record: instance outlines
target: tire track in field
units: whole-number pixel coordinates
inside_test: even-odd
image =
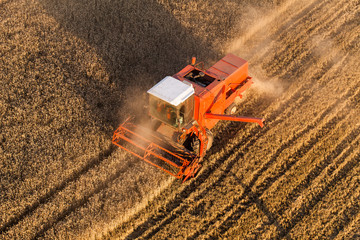
[[[149,238],[153,236],[165,226],[169,224],[176,219],[179,214],[181,214],[186,207],[181,205],[184,200],[190,196],[194,189],[202,185],[212,173],[222,166],[226,164],[225,160],[230,156],[237,153],[234,152],[245,145],[244,149],[251,147],[258,139],[270,130],[269,125],[276,124],[284,121],[283,117],[273,121],[269,120],[267,123],[268,127],[260,130],[253,128],[251,132],[248,134],[238,143],[231,149],[220,159],[216,160],[215,163],[204,170],[197,176],[196,181],[193,181],[180,192],[175,199],[167,204],[162,212],[157,217],[152,217],[141,224],[131,233],[124,238],[127,239],[133,239],[141,236],[158,222],[163,221],[163,222],[150,231],[144,238]],[[208,187],[203,190],[201,194],[195,197],[195,201],[204,197],[209,191],[226,177],[226,174],[222,174],[217,180]],[[286,106],[282,105],[277,111],[272,114],[277,117],[281,112],[286,110]],[[237,161],[236,159],[227,164],[226,170],[230,170]],[[300,88],[298,94],[292,96],[289,100],[290,101],[301,96],[301,91]],[[243,155],[242,151],[238,151],[238,157]]]
[[[358,127],[345,137],[341,142],[337,144],[336,148],[327,155],[324,160],[319,163],[312,169],[301,183],[294,188],[291,192],[286,199],[286,201],[282,203],[277,211],[279,215],[282,215],[285,211],[291,204],[291,203],[295,201],[299,194],[309,187],[312,183],[338,156],[349,146],[350,151],[346,151],[347,156],[348,154],[349,156],[354,149],[354,146],[359,146],[359,141],[352,145],[352,143],[356,141],[356,137],[360,135],[360,127]]]
[[[277,50],[275,56],[269,60],[265,60],[265,65],[264,70],[270,74],[270,75],[279,76],[285,75],[281,78],[288,79],[299,77],[301,77],[295,73],[302,69],[299,71],[305,71],[309,69],[309,66],[313,67],[314,65],[319,63],[319,61],[314,61],[314,55],[322,60],[326,65],[326,59],[321,59],[326,56],[321,54],[316,47],[309,48],[310,45],[313,45],[314,38],[318,35],[325,35],[320,32],[320,27],[312,29],[310,33],[303,33],[299,34],[295,33],[295,35],[303,36],[297,40],[290,42],[284,43],[287,47],[281,50]],[[341,33],[341,28],[339,27],[337,32],[334,33],[334,35]],[[307,66],[303,65],[307,60],[310,64]],[[288,47],[293,44],[295,47]],[[304,60],[299,63],[299,59]],[[280,65],[283,67],[278,67]],[[336,14],[333,15],[337,16]]]
[[[86,204],[91,197],[99,193],[103,190],[107,188],[117,179],[123,174],[127,172],[128,170],[132,168],[135,163],[130,161],[128,164],[117,171],[101,183],[97,185],[97,187],[89,193],[85,195],[83,195],[81,199],[77,200],[65,209],[60,212],[53,220],[47,222],[47,224],[43,224],[38,232],[30,239],[38,239],[42,237],[44,237],[45,233],[50,229],[57,223],[63,220],[69,215],[77,209],[82,206]]]
[[[311,54],[308,54],[301,59],[304,64],[302,64],[302,68],[298,68],[291,72],[292,75],[284,78],[292,78],[296,75],[300,75],[304,69],[310,68],[314,64],[310,61],[311,57]],[[297,52],[301,50],[301,44],[293,44],[293,38],[286,46],[286,47],[281,54],[277,55],[282,56],[289,55],[285,53],[291,51]],[[303,86],[296,93],[303,95],[303,91],[307,89],[311,89],[313,86],[313,82],[317,79],[309,79],[307,86]],[[294,34],[298,36],[295,40],[303,43],[308,41],[310,34]],[[307,8],[304,10],[308,10],[311,12],[316,10],[321,8],[324,4],[324,2],[321,3],[315,2],[311,5],[311,9]],[[332,63],[328,62],[323,66],[323,70],[319,71],[317,75],[322,76],[332,65]],[[326,23],[331,23],[333,19],[338,18],[339,11],[334,14],[330,14],[332,18],[326,18]],[[299,105],[307,101],[308,97],[306,98],[300,98],[300,102]],[[266,101],[265,100],[259,104],[261,106],[266,105]],[[231,124],[231,121],[228,125],[233,129],[235,124]],[[233,132],[238,132],[236,131],[229,131],[229,129],[226,129],[227,134]],[[309,12],[299,15],[303,18],[305,14],[309,15]],[[320,27],[316,27],[311,31],[314,31]],[[286,74],[287,70],[283,68],[283,70]],[[316,9],[312,8],[317,4]],[[291,115],[291,110],[287,113]],[[274,58],[276,59],[280,58],[275,56]],[[280,31],[279,33],[274,35],[280,35]],[[285,61],[281,64],[284,65]],[[347,5],[342,2],[343,5]],[[317,22],[323,22],[321,20]],[[321,26],[323,25],[318,24],[317,25]],[[287,36],[283,36],[284,39]],[[297,108],[294,105],[293,108]],[[235,130],[239,130],[236,127]],[[288,21],[292,21],[292,19]],[[298,21],[300,20],[302,19],[298,19]],[[341,4],[338,4],[337,6]]]
[[[266,205],[266,203],[251,190],[248,185],[244,184],[240,178],[235,174],[232,171],[232,177],[243,187],[244,191],[244,192],[251,201],[251,203],[255,204],[260,211],[266,215],[269,220],[266,225],[274,224],[277,230],[278,231],[284,231],[284,229],[279,220],[278,214],[276,214],[270,211]],[[241,213],[241,215],[245,213],[248,209],[248,207],[245,211]],[[290,237],[286,236],[287,239],[291,239]],[[238,220],[236,219],[231,219],[234,220]]]
[[[176,199],[168,203],[165,208],[165,211],[156,216],[157,217],[152,217],[138,226],[134,231],[127,236],[127,238],[139,237],[147,231],[152,226],[154,222],[158,222],[163,220],[168,217],[169,214],[174,210],[180,206],[184,199],[188,197],[191,193],[193,189],[199,186],[204,182],[206,177],[208,176],[218,168],[218,164],[216,164],[206,170],[200,175],[197,177],[198,183],[193,183],[188,187],[187,187],[180,193]],[[309,81],[299,89],[298,89],[296,93],[289,99],[292,101],[297,98],[300,98],[302,93],[306,89],[311,89],[313,86],[313,81]],[[172,222],[175,218],[176,213],[181,213],[181,210],[179,210],[165,221],[158,229],[162,226]],[[252,137],[256,134],[256,139],[260,137],[260,136],[266,132],[261,131],[261,135],[257,134],[258,130],[253,130],[248,136]],[[333,65],[330,63],[321,72],[325,72]],[[310,96],[306,96],[308,97],[302,99],[302,101],[306,101]],[[279,112],[274,112],[273,116],[279,115]],[[284,111],[287,106],[285,104],[280,107],[284,107]],[[277,122],[282,122],[282,119],[277,119]],[[319,77],[323,75],[323,73],[318,74]],[[269,125],[270,121],[266,124]],[[148,236],[153,235],[152,233]]]
[[[336,217],[331,222],[327,224],[320,235],[323,236],[327,236],[331,239],[335,239],[339,234],[339,233],[343,231],[350,222],[356,218],[360,212],[360,191],[359,187],[353,191],[356,194],[350,194],[351,197],[349,201],[354,203],[349,206],[346,206],[342,211],[338,213]],[[335,222],[337,226],[334,229],[331,225]],[[347,196],[349,195],[348,193]]]
[[[321,121],[331,110],[333,110],[338,101],[333,106],[329,106],[317,120],[311,125],[309,125],[298,134],[296,134],[276,151],[273,156],[271,156],[269,161],[264,164],[259,171],[254,174],[251,180],[244,190],[243,194],[242,194],[228,205],[223,212],[218,214],[212,221],[209,221],[209,224],[205,224],[203,228],[199,232],[199,230],[194,234],[190,238],[194,239],[203,234],[210,228],[211,224],[220,221],[230,210],[235,212],[225,219],[218,228],[223,230],[220,231],[220,235],[226,232],[230,228],[231,224],[229,222],[233,219],[237,219],[245,212],[241,209],[232,210],[246,197],[248,191],[252,189],[258,179],[274,162],[283,150],[287,148],[299,138],[303,136],[317,126],[317,121]],[[295,160],[287,162],[278,173],[274,176],[270,176],[265,179],[252,197],[252,199],[259,199],[265,191],[271,187],[274,182],[275,182],[289,170],[297,161],[295,157],[311,150],[312,147],[317,143],[318,139],[323,138],[329,131],[330,133],[333,129],[330,127],[346,117],[345,113],[341,116],[337,115],[325,123],[324,125],[310,141],[303,145],[294,153],[287,158],[291,159],[295,159]]]
[[[138,226],[129,234],[124,239],[132,239],[141,237],[147,231],[153,227],[150,233],[147,234],[144,238],[149,238],[154,235],[162,228],[170,223],[177,218],[178,214],[180,214],[186,206],[181,205],[184,200],[190,197],[191,193],[205,182],[212,173],[225,164],[222,160],[226,160],[228,155],[232,155],[237,147],[243,146],[248,142],[247,146],[252,145],[264,134],[271,128],[266,128],[259,130],[253,128],[251,132],[243,137],[244,138],[224,155],[226,155],[205,169],[197,176],[196,180],[191,181],[182,191],[178,193],[174,200],[168,202],[162,211],[156,216],[152,216]],[[200,196],[204,195],[211,189],[206,188]],[[221,181],[226,176],[223,174],[218,180],[217,182]],[[159,222],[162,221],[162,223],[154,227],[155,223]],[[235,164],[235,160],[234,162],[230,164],[228,168]],[[280,108],[279,113],[283,110],[287,108]],[[271,119],[267,124],[268,126],[271,122]],[[217,185],[214,182],[211,186]],[[283,121],[281,118],[279,121]]]
[[[344,222],[344,226],[343,229],[340,225],[340,231],[335,235],[333,239],[338,239],[336,238],[343,239],[360,239],[360,229],[357,227],[360,226],[360,212],[358,211],[354,216],[353,214],[353,219]],[[360,202],[360,198],[358,196],[358,202]]]
[[[323,112],[323,113],[320,117],[320,119],[324,117],[326,115],[337,105],[344,100],[347,99],[352,92],[352,90],[349,90],[345,95],[331,106],[327,107],[329,108]],[[323,128],[331,130],[331,126],[335,123],[341,122],[340,121],[340,120],[345,118],[346,114],[345,109],[346,111],[348,104],[343,107],[344,112],[342,117],[336,116],[326,124]],[[261,168],[258,173],[254,175],[254,178],[250,181],[249,186],[251,186],[250,189],[254,185],[258,178],[261,174],[258,174],[265,172],[271,164],[265,163],[265,166],[269,164],[269,166]],[[263,181],[268,183],[262,188],[264,189],[260,189],[262,195],[273,183],[272,181],[265,181],[267,180]],[[297,151],[293,156],[294,157],[299,153],[303,154],[307,148],[307,152],[311,149],[307,147],[303,147]],[[310,146],[312,146],[316,144],[319,133],[318,133],[316,137],[311,139],[313,140],[310,142]],[[296,163],[296,160],[292,163],[287,165],[286,169],[289,169],[292,165]],[[279,156],[280,152],[281,152],[279,149],[283,149],[280,147],[277,151],[274,156]],[[275,179],[277,179],[282,176],[285,172],[281,173],[280,171],[280,175],[278,174]],[[238,199],[235,204],[232,204],[233,206],[242,201],[244,199]],[[325,137],[324,131],[320,131],[321,135]],[[243,210],[241,208],[238,213],[242,214]],[[232,219],[239,219],[237,218],[241,215],[237,215],[237,216]],[[231,208],[227,208],[227,211],[230,211]],[[205,228],[202,232],[204,233],[206,231]],[[316,124],[315,122],[313,128],[317,125]],[[288,142],[290,141],[291,142],[295,140],[288,140]],[[195,234],[195,236],[201,235],[199,234]],[[354,132],[350,135],[354,135],[355,133]],[[289,143],[285,143],[286,146]],[[225,216],[225,213],[221,215]],[[208,228],[211,226],[207,226]],[[270,178],[267,179],[271,179],[271,176]],[[309,128],[309,126],[306,127]],[[273,159],[272,156],[271,159]]]
[[[268,169],[281,153],[283,150],[287,148],[295,142],[297,138],[301,137],[307,133],[309,131],[317,127],[317,123],[327,115],[340,103],[345,100],[351,95],[352,91],[353,90],[350,90],[345,94],[332,105],[327,108],[316,120],[312,125],[313,126],[309,125],[298,134],[296,135],[291,139],[286,142],[281,146],[278,149],[268,162],[264,164],[262,168],[257,172],[255,173],[253,178],[248,185],[253,186],[259,177]],[[338,122],[346,117],[345,111],[342,117],[335,116],[331,121],[327,123],[328,127],[325,126],[325,129],[330,128],[331,125]],[[199,197],[195,198],[195,201],[197,201],[206,195],[207,191],[205,194],[201,194]],[[348,138],[352,138],[356,133],[360,132],[359,128],[358,130],[352,133]],[[313,145],[315,145],[317,140],[314,137],[313,141]],[[346,110],[348,106],[348,104],[342,108]],[[301,152],[305,152],[301,150],[297,152],[303,153]],[[293,165],[290,165],[290,166],[286,168],[289,168]],[[269,187],[267,186],[264,188],[266,189]],[[278,177],[275,178],[278,179]],[[263,192],[265,191],[264,189]]]
[[[156,220],[161,220],[167,217],[165,215],[162,219],[162,217],[156,219],[155,218],[151,220],[154,220],[154,222],[159,222]],[[176,207],[180,205],[183,201],[183,199],[179,199],[178,205],[177,203],[175,207],[175,208],[172,209],[176,209]],[[177,213],[181,213],[181,211],[178,211],[174,213],[168,212],[168,214],[172,214],[176,215]],[[131,236],[141,236],[141,233],[137,235],[128,235],[128,237]],[[191,190],[190,192],[185,196],[189,196],[191,194]],[[200,186],[201,184],[202,183],[195,185],[192,186]],[[283,120],[279,119],[278,119],[280,123]],[[166,206],[165,210],[166,208],[165,213],[168,209]],[[170,223],[173,221],[169,221],[166,223]],[[297,92],[300,94],[301,94],[301,91]],[[251,131],[256,133],[258,131]],[[259,137],[262,135],[257,135],[257,137]],[[310,89],[313,86],[309,86]],[[209,176],[211,173],[208,175],[205,176]],[[146,229],[143,231],[146,231],[147,227]],[[148,236],[152,236],[150,235],[152,234],[148,235]],[[306,99],[303,100],[306,101]],[[187,189],[190,190],[190,189],[191,188]],[[212,172],[214,171],[209,171]],[[199,175],[198,178],[200,177]],[[262,130],[261,132],[263,132]],[[220,166],[222,166],[221,164]],[[184,208],[183,206],[182,208]],[[159,217],[159,215],[157,216]],[[150,224],[149,226],[151,226]],[[139,228],[138,229],[139,231]]]
[[[300,22],[308,15],[310,15],[317,10],[321,8],[325,5],[327,1],[322,1],[320,4],[318,1],[314,1],[311,3],[302,10],[300,12],[296,13],[290,18],[286,18],[282,25],[270,35],[271,38],[276,36],[280,36],[280,39],[285,38],[287,33],[288,29],[296,28],[297,26],[301,26]]]
[[[272,25],[272,22],[284,16],[283,14],[290,8],[294,9],[295,2],[288,4],[289,1],[283,3],[287,6],[280,7],[280,11],[281,12],[277,11],[264,19],[256,19],[255,25],[245,31],[245,36],[242,36],[233,43],[228,51],[232,52],[238,49],[238,46],[244,46],[251,45],[253,41],[252,40],[258,32],[262,30],[265,24],[266,26]],[[291,15],[293,17],[284,19],[283,20],[282,26],[278,27],[278,29],[269,35],[267,38],[274,39],[279,36],[300,20],[306,15],[325,4],[324,0],[321,4],[317,1],[309,1],[309,3],[301,8]],[[249,55],[247,58],[250,60],[255,54],[257,59],[262,59],[264,55],[265,55],[267,51],[263,51],[260,55],[258,49],[255,45],[255,50],[251,50]],[[256,45],[263,44],[262,42],[260,43],[256,42]]]
[[[236,212],[235,212],[225,219],[227,220],[226,224],[229,224],[229,222],[235,223],[243,214],[247,212],[252,205],[256,205],[261,212],[268,217],[269,221],[268,220],[267,225],[273,224],[279,231],[284,231],[283,226],[281,225],[277,215],[270,211],[266,205],[266,203],[260,198],[251,190],[251,186],[244,184],[240,178],[234,173],[230,172],[232,177],[238,182],[238,184],[242,186],[243,192],[238,199],[234,200],[232,204],[225,209],[214,219],[211,220],[206,229],[203,229],[186,238],[190,240],[197,239],[198,237],[207,233],[209,228],[213,225],[219,220],[218,218],[226,217],[226,213],[230,212],[234,206],[237,206]],[[229,229],[225,227],[224,228],[224,224],[220,224],[222,225],[216,227],[217,231],[217,235],[222,235]],[[217,239],[218,237],[212,234],[205,239]],[[286,239],[291,239],[290,237]]]
[[[230,219],[238,219],[242,214],[246,212],[241,206],[237,211]],[[357,129],[351,132],[350,135],[346,136],[345,139],[352,139],[356,134],[360,132],[360,130],[358,127]],[[348,99],[352,92],[352,90],[350,90],[340,99],[340,102],[342,101]],[[263,187],[263,189],[260,189],[262,195],[272,184],[271,180],[270,185],[268,184]],[[315,145],[317,141],[318,140],[314,137],[311,145]],[[343,109],[346,110],[348,106],[349,108],[349,103],[347,103]],[[292,163],[285,168],[288,169],[295,163]],[[222,234],[226,232],[228,228],[226,226],[225,231],[221,231],[220,234],[222,233]],[[330,123],[326,128],[330,128],[333,124],[334,123]],[[238,203],[244,201],[244,199],[240,199],[236,202]],[[297,151],[302,154],[306,151],[301,150]],[[343,113],[345,114],[340,118],[345,118],[347,113]],[[354,93],[352,97],[354,97],[359,93]],[[252,179],[251,183],[255,183],[254,179],[253,181]],[[359,86],[359,84],[357,84],[357,89]],[[220,228],[225,224],[221,224],[223,225],[218,228]],[[333,117],[337,119],[337,116]],[[311,149],[307,149],[308,152]],[[334,104],[337,105],[339,102]],[[334,122],[338,122],[340,121],[336,121]],[[329,107],[332,108],[332,107],[333,106]],[[322,135],[324,135],[323,132]],[[293,155],[296,156],[296,154]],[[278,179],[278,177],[275,178]],[[202,231],[205,232],[205,231],[206,230]],[[208,238],[211,239],[211,238],[212,237]],[[213,222],[215,221],[210,221]]]
[[[21,213],[15,216],[5,223],[0,229],[0,236],[6,232],[11,228],[18,224],[27,216],[32,214],[36,209],[45,204],[51,201],[54,196],[58,193],[65,189],[69,184],[76,181],[83,175],[89,171],[97,166],[106,159],[114,152],[116,148],[111,144],[108,148],[100,153],[97,157],[91,158],[85,166],[81,169],[73,173],[67,178],[59,184],[51,189],[44,195],[39,198],[36,202],[31,205],[27,206]]]
[[[317,124],[321,122],[321,120],[325,118],[332,110],[341,103],[341,99],[338,99],[335,103],[330,106],[325,110],[324,110],[322,114],[317,117],[313,123],[306,126],[303,130],[299,131],[299,133],[295,134],[293,137],[282,144],[280,146],[276,151],[262,167],[257,171],[254,174],[251,181],[250,180],[249,185],[254,186],[259,177],[273,164],[284,150],[288,148],[292,145],[300,138],[304,136],[309,132],[319,126]],[[330,129],[331,124],[337,123],[338,122],[346,117],[346,113],[341,116],[337,115],[338,116],[334,116],[331,120],[327,122],[323,128],[325,128],[325,130]]]
[[[311,97],[311,93],[304,97],[302,94],[304,91],[313,87],[313,82],[325,75],[336,63],[327,63],[320,71],[316,73],[314,78],[309,79],[306,83],[297,89],[284,103],[279,106],[277,110],[273,111],[268,118],[271,119],[266,123],[266,127],[260,130],[254,127],[250,132],[250,133],[245,136],[219,159],[216,160],[216,162],[205,169],[197,176],[196,181],[193,181],[178,194],[175,199],[168,203],[166,205],[161,213],[156,216],[152,216],[133,230],[133,231],[124,238],[129,239],[133,239],[141,236],[148,231],[151,233],[146,234],[145,238],[148,238],[154,235],[162,228],[170,223],[177,218],[177,215],[182,213],[186,206],[181,206],[181,203],[190,196],[194,189],[195,189],[202,185],[210,175],[222,166],[226,165],[226,160],[237,152],[239,153],[235,157],[241,157],[248,148],[255,144],[258,139],[269,131],[272,125],[276,125],[286,120],[278,116],[293,104],[296,100],[302,98],[301,102],[306,101]],[[209,191],[226,177],[226,174],[222,174],[217,180],[208,187],[202,191],[202,193],[194,199],[201,199]],[[231,170],[232,166],[238,161],[234,158],[226,167],[226,171]],[[162,220],[163,222],[154,227],[154,225]],[[332,107],[328,107],[328,111],[331,111]],[[238,151],[238,149],[244,149],[243,151]],[[317,121],[321,121],[320,117]],[[227,139],[223,141],[230,141]],[[326,112],[324,116],[328,113]]]
[[[360,203],[360,197],[357,197],[357,198],[354,205],[352,205],[344,211],[343,211],[342,215],[343,215],[340,226],[337,227],[337,228],[330,236],[331,239],[335,239],[351,222],[354,219],[358,216],[359,216],[360,211],[359,207],[360,209],[359,201]],[[351,239],[357,239],[355,236]],[[356,237],[360,238],[360,234]],[[353,219],[350,218],[353,217]]]
[[[226,220],[226,221],[221,224],[218,228],[221,229],[219,233],[220,233],[220,235],[225,233],[225,232],[231,228],[234,223],[230,221],[239,219],[246,211],[240,207],[238,207]],[[250,192],[252,186],[248,184],[244,190],[244,194],[243,194],[237,199],[236,203],[240,203],[244,199],[244,195],[246,197],[247,192]],[[262,195],[268,188],[264,189],[259,190],[261,191],[256,191],[255,195],[252,195],[252,199],[259,199]],[[286,230],[284,226],[281,226],[281,228],[277,227],[278,229],[283,230],[280,232],[285,232]],[[209,239],[210,239],[215,236],[210,236]],[[303,152],[300,148],[299,152]],[[274,217],[272,218],[277,219],[279,218]],[[276,224],[275,226],[278,225],[280,224]],[[284,236],[281,237],[285,237],[285,234]],[[273,183],[269,184],[272,185],[272,184]],[[236,204],[233,205],[236,206]],[[230,208],[229,211],[231,210]],[[278,220],[276,221],[279,222]]]
[[[307,143],[303,144],[295,153],[288,157],[288,159],[294,159],[289,161],[284,164],[276,175],[268,176],[257,188],[262,194],[266,190],[278,179],[285,174],[285,172],[289,170],[295,163],[299,161],[297,158],[302,156],[314,147],[318,141],[320,139],[329,134],[333,129],[332,127],[338,124],[346,118],[347,114],[344,112],[341,117],[339,114],[335,116],[324,125],[321,129],[317,131],[316,135],[310,139]],[[255,178],[249,183],[255,184],[257,178]],[[254,176],[261,176],[257,172]],[[280,155],[275,154],[276,158]],[[264,172],[260,170],[261,174]],[[359,132],[359,129],[355,130]]]
[[[353,90],[350,90],[340,98],[332,105],[328,107],[312,125],[309,125],[297,135],[295,135],[292,139],[288,140],[278,148],[274,155],[270,159],[259,171],[255,173],[255,178],[250,181],[250,185],[254,185],[257,180],[269,167],[272,163],[271,162],[275,161],[280,155],[282,151],[292,145],[296,140],[298,138],[302,137],[307,132],[317,127],[316,123],[327,115],[337,106],[345,100],[349,99],[351,95],[354,97],[359,93],[352,94]],[[314,171],[310,173],[308,177],[312,176],[314,179],[316,176],[312,175],[311,173],[319,172],[320,175],[322,169],[326,168],[327,165],[331,163],[331,158],[339,155],[341,151],[343,146],[348,144],[349,142],[353,141],[360,132],[360,128],[357,128],[354,130],[344,138],[342,142],[341,141],[342,146],[337,146],[333,152],[328,155],[326,163],[320,163],[323,168],[320,168],[318,165]],[[340,113],[330,121],[337,124],[348,116],[346,111],[351,104],[349,100],[342,108],[343,114],[341,117]],[[360,87],[358,83],[356,87]],[[279,210],[280,212],[283,210]]]
[[[331,20],[336,18],[336,16],[340,13],[336,10],[330,11],[333,7],[329,4],[324,1],[320,3],[315,1],[310,7],[312,9],[306,9],[301,13],[298,19],[288,18],[284,21],[292,22],[288,27],[286,23],[282,24],[283,27],[286,26],[286,29],[278,28],[273,31],[275,32],[270,35],[270,38],[274,38],[275,42],[279,41],[283,47],[277,50],[272,61],[267,65],[276,65],[281,64],[281,66],[286,66],[294,61],[289,60],[288,57],[296,57],[302,52],[303,44],[307,42],[309,38],[325,27],[325,23],[332,23]],[[329,10],[326,15],[320,13],[324,11]],[[321,15],[314,20],[314,14]],[[342,4],[345,2],[336,2],[337,6]],[[274,75],[281,75],[278,73]],[[262,62],[261,59],[258,61]]]
[[[307,66],[299,65],[297,58],[302,57],[302,55],[308,55],[309,51],[308,49],[313,37],[319,34],[324,35],[320,30],[326,28],[331,28],[325,24],[333,24],[334,20],[339,19],[343,15],[344,11],[337,11],[336,7],[342,5],[346,7],[347,6],[345,1],[341,2],[338,2],[335,7],[330,5],[325,5],[322,11],[324,13],[327,9],[331,9],[325,14],[321,15],[321,17],[316,18],[316,21],[313,20],[313,16],[309,14],[301,20],[306,22],[300,25],[301,26],[303,25],[307,27],[301,30],[301,32],[296,32],[299,30],[294,28],[292,32],[286,32],[285,35],[280,37],[279,42],[283,37],[286,41],[281,45],[287,46],[280,50],[277,50],[275,56],[270,60],[266,60],[267,66],[266,71],[276,76],[277,75],[286,74],[290,71],[289,78],[295,77],[294,71],[298,68],[305,70]],[[335,31],[334,36],[343,30],[338,26],[330,30]],[[305,58],[309,59],[308,57],[304,56]],[[280,68],[276,66],[283,66]],[[306,24],[307,21],[310,24]],[[308,50],[304,51],[304,48]]]
[[[318,117],[312,125],[309,125],[281,146],[271,159],[271,160],[264,165],[255,176],[250,184],[255,184],[256,180],[260,177],[262,173],[268,169],[280,154],[284,150],[296,141],[296,139],[304,135],[308,132],[316,127],[318,122],[319,122],[327,115],[343,100],[349,96],[346,93],[343,97],[338,99],[334,104],[330,106],[320,115]],[[201,192],[198,196],[194,197],[194,201],[197,201],[205,197],[208,193],[210,191],[219,183],[223,181],[227,176],[226,172],[230,171],[234,164],[238,161],[233,159],[231,163],[229,163],[224,171],[225,173],[220,176],[217,180],[208,187]],[[180,214],[185,210],[186,206],[182,206],[181,208],[172,213],[173,215],[164,222],[159,225],[143,238],[149,238],[155,235],[160,229],[169,224],[176,219],[176,216]],[[234,146],[233,149],[241,149],[245,144],[244,151],[241,150],[235,153],[235,158],[242,156],[242,152],[247,151],[245,150],[251,146],[257,141],[253,139],[248,143],[246,143],[246,140]],[[222,162],[229,158],[229,154],[221,159],[217,161]],[[343,118],[347,117],[344,113]],[[350,91],[347,93],[349,94],[352,92]],[[334,123],[331,121],[330,125]],[[334,119],[338,118],[337,115]],[[232,153],[230,156],[233,157]]]
[[[279,233],[278,238],[282,238],[289,234],[294,227],[306,216],[309,215],[310,211],[330,192],[333,187],[345,177],[346,177],[348,172],[350,171],[359,164],[360,152],[354,155],[351,159],[345,162],[345,164],[337,169],[338,171],[331,176],[331,180],[323,187],[319,193],[313,195],[310,200],[300,206],[300,210],[295,213],[289,221],[284,223],[284,231]]]

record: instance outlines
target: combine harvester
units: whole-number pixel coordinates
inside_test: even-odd
[[[210,130],[214,127],[219,120],[225,120],[258,123],[262,128],[264,119],[248,117],[238,117],[232,115],[236,112],[238,99],[242,98],[242,94],[253,83],[248,74],[248,62],[230,53],[205,71],[202,63],[197,64],[194,57],[191,63],[175,75],[166,77],[148,91],[148,122],[150,126],[146,127],[140,123],[136,124],[134,117],[129,117],[115,132],[112,140],[114,144],[179,179],[185,181],[197,173],[204,156],[211,146],[213,141],[213,135]]]

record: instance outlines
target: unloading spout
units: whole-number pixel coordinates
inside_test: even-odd
[[[262,128],[264,125],[264,123],[265,119],[261,118],[247,117],[239,116],[225,115],[219,114],[205,113],[205,118],[210,119],[226,120],[231,121],[245,122],[254,123],[258,123]]]

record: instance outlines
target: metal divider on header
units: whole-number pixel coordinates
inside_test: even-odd
[[[131,123],[131,116],[114,132],[112,142],[119,147],[127,151],[137,157],[162,170],[167,173],[177,178],[181,178],[184,176],[185,170],[196,156],[185,151],[179,147],[167,145],[170,149],[166,149],[163,144],[159,140],[159,136],[157,136],[149,130],[142,128]]]

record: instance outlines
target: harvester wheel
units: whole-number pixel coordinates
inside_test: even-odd
[[[200,151],[200,141],[197,137],[193,137],[191,143],[191,147],[193,151],[194,152],[198,155]]]
[[[225,114],[228,115],[234,115],[236,113],[237,109],[237,104],[233,103],[231,104],[230,104],[228,108],[225,110]]]
[[[212,132],[208,129],[206,129],[206,133],[208,138],[208,141],[206,149],[208,151],[211,147],[213,143],[214,137]]]

